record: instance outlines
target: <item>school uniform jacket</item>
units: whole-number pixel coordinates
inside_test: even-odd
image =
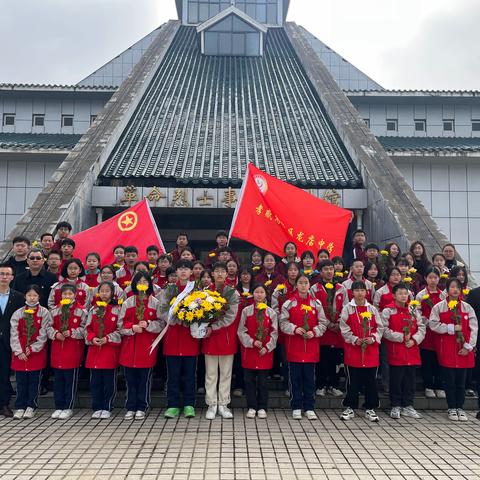
[[[115,302],[119,303],[119,300],[121,305],[126,298],[126,296],[124,290],[119,286],[117,282],[113,281],[114,289],[114,298]],[[99,301],[98,287],[95,287],[91,292],[91,294],[92,292],[90,305],[94,308],[96,301]]]
[[[274,272],[270,274],[266,273],[265,271],[261,271],[256,275],[254,284],[261,284],[266,287],[267,295],[267,300],[269,304],[271,301],[271,297],[276,288],[279,284],[283,284],[287,281],[283,276]]]
[[[98,271],[94,273],[87,273],[85,276],[85,282],[91,289],[97,288],[100,282],[100,270],[96,270]]]
[[[361,282],[364,282],[367,288],[367,293],[366,300],[372,305],[375,293],[375,285],[371,282],[365,278],[362,278]],[[348,297],[348,301],[351,301],[353,298],[352,284],[356,281],[352,276],[349,276],[347,280],[342,283],[347,292]]]
[[[134,294],[131,285],[127,285],[124,290],[125,297],[128,298],[132,297]],[[153,295],[157,298],[158,298],[162,290],[160,287],[155,284],[153,284]]]
[[[288,272],[288,265],[290,262],[285,258],[283,258],[276,264],[274,272],[280,275],[281,275],[286,278],[287,278]],[[299,257],[295,257],[294,261],[297,265],[300,271],[301,265],[301,260]]]
[[[202,352],[206,355],[218,355],[222,356],[227,355],[234,355],[238,349],[238,340],[237,331],[240,318],[239,301],[239,293],[234,289],[234,294],[224,317],[214,322],[210,325],[212,329],[211,335],[208,338],[202,339]],[[231,287],[224,287],[223,292],[218,292],[221,294]]]
[[[98,317],[98,307],[92,308],[88,315],[85,328],[85,341],[88,346],[88,350],[85,364],[86,368],[95,369],[115,369],[118,365],[121,344],[122,338],[120,333],[119,316],[121,308],[117,305],[108,304],[105,308],[105,313],[103,319],[103,337],[107,339],[107,343],[101,346],[97,346],[92,343],[94,338],[99,338],[100,332],[100,321]]]
[[[141,333],[135,333],[131,327],[139,323],[136,314],[136,302],[139,296],[134,296],[127,299],[123,304],[120,312],[119,323],[119,327],[122,337],[122,341],[119,361],[120,365],[131,368],[152,368],[156,362],[158,346],[151,354],[150,351],[151,346],[157,335],[165,328],[165,323],[161,315],[160,303],[155,297],[146,295],[144,301],[144,316],[143,320],[147,321],[147,327]]]
[[[453,312],[448,309],[448,298],[433,306],[428,325],[432,331],[438,334],[435,338],[435,347],[439,364],[444,367],[453,368],[473,368],[475,364],[474,354],[473,350],[476,346],[478,329],[478,323],[477,318],[473,309],[470,305],[462,301],[459,302],[459,313],[461,320],[462,332],[466,342],[461,346],[457,341],[457,336],[454,330],[456,322]],[[468,355],[464,356],[457,354],[462,347],[468,349]]]
[[[251,305],[243,309],[237,331],[241,346],[241,360],[243,368],[259,370],[270,370],[273,366],[273,352],[277,344],[278,332],[278,318],[276,313],[273,309],[269,307],[264,311],[263,318],[264,337],[262,344],[267,350],[266,354],[262,356],[259,355],[259,349],[253,345],[257,339],[256,336],[258,330],[257,309],[255,305]]]
[[[376,308],[367,302],[365,306],[358,306],[354,299],[344,306],[340,318],[340,327],[342,336],[344,340],[344,365],[357,368],[373,368],[379,366],[379,348],[383,332],[383,325],[379,314]],[[371,336],[375,341],[372,345],[368,345],[362,355],[362,347],[354,344],[358,339]],[[365,335],[363,331],[363,320],[360,314],[367,311],[371,313],[372,317],[368,325],[368,330]]]
[[[446,297],[446,293],[438,288],[435,292],[431,292],[426,288],[417,293],[416,300],[420,302],[421,307],[420,308],[423,321],[426,326],[426,334],[424,339],[419,348],[426,350],[435,351],[435,338],[436,334],[431,330],[428,324],[429,323],[429,319],[433,306],[442,301]],[[430,296],[429,300],[432,304],[432,307],[429,305],[428,300],[423,300],[423,298],[427,294]]]
[[[388,364],[394,366],[410,366],[421,365],[420,350],[419,346],[425,337],[426,329],[426,325],[423,321],[419,311],[420,310],[416,310],[413,320],[410,314],[409,307],[400,307],[393,303],[383,310],[381,317],[384,329],[383,334],[387,349]],[[411,338],[416,343],[408,349],[405,344],[405,334],[403,329],[409,325],[409,321],[411,321],[410,332]]]
[[[310,290],[311,294],[321,303],[328,322],[327,329],[320,339],[320,345],[330,346],[338,348],[343,348],[343,340],[340,331],[335,331],[331,330],[331,326],[338,325],[341,312],[344,305],[348,300],[348,295],[345,288],[340,284],[334,284],[332,280],[335,291],[334,298],[332,304],[332,311],[331,313],[328,307],[328,293],[323,282],[319,282],[312,286]]]
[[[116,272],[117,283],[119,284],[122,289],[125,289],[129,283],[127,282],[131,282],[133,277],[133,270],[128,269],[126,265],[122,265]]]
[[[62,369],[70,369],[79,368],[82,362],[85,344],[84,335],[85,337],[85,326],[87,318],[87,313],[79,303],[74,303],[70,308],[70,315],[66,326],[71,336],[62,340],[54,339],[58,332],[62,333],[62,327],[61,314],[62,310],[61,305],[51,311],[52,321],[47,327],[47,332],[48,338],[52,340],[50,354],[50,363],[53,368]]]
[[[10,321],[10,344],[12,352],[12,357],[11,368],[15,371],[36,371],[44,369],[47,365],[47,325],[52,321],[51,316],[49,311],[44,307],[38,305],[34,307],[25,306],[14,312]],[[33,319],[34,332],[30,339],[30,346],[31,353],[25,362],[17,357],[26,351],[28,339],[24,314],[25,309],[30,309],[34,310]]]
[[[284,303],[288,300],[292,298],[296,292],[296,286],[291,284],[288,280],[285,283],[287,291],[285,294],[281,294],[279,290],[274,291],[272,295],[271,303],[271,307],[275,312],[277,314],[277,318],[280,319],[281,311]],[[277,344],[284,344],[285,336],[279,327],[278,337]]]
[[[374,299],[373,303],[376,309],[380,312],[390,304],[394,301],[392,289],[394,288],[387,283],[376,291],[374,295]],[[409,290],[409,300],[413,300],[413,295]]]
[[[163,339],[163,354],[166,356],[198,356],[200,353],[200,340],[192,337],[189,327],[185,325],[174,315],[168,320],[168,315],[171,300],[168,295],[172,294],[176,297],[186,288],[177,282],[173,287],[177,287],[171,292],[170,290],[162,290],[157,298],[159,299],[161,307],[162,317],[165,323],[169,321],[168,329]]]
[[[287,361],[291,362],[308,363],[317,363],[320,359],[320,337],[325,333],[328,323],[322,306],[318,300],[313,296],[309,294],[306,299],[302,299],[297,292],[292,298],[286,301],[283,305],[280,320],[280,329],[285,335],[285,345]],[[304,337],[295,333],[297,327],[304,327],[306,312],[308,316],[307,320],[309,331],[313,331],[315,336],[311,339],[304,339]],[[310,306],[312,309],[309,313],[301,309],[302,305]]]
[[[90,288],[86,283],[79,279],[77,279],[74,283],[66,279],[60,281],[53,285],[48,299],[48,306],[51,311],[58,306],[62,298],[61,295],[61,287],[66,284],[76,285],[75,286],[77,290],[75,301],[81,306],[86,308],[90,305],[92,292]]]

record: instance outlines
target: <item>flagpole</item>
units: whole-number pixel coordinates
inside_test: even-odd
[[[230,243],[232,232],[234,228],[238,213],[241,206],[241,204],[246,186],[248,181],[250,177],[250,168],[251,162],[249,162],[247,166],[246,176],[245,176],[241,189],[237,203],[232,220],[231,226],[229,232],[228,240],[228,244]]]

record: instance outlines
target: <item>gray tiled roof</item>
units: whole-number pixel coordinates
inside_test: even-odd
[[[448,151],[452,152],[459,151],[480,151],[480,138],[462,137],[390,137],[378,137],[378,139],[387,151]]]
[[[346,152],[318,97],[309,83],[302,67],[283,29],[271,29],[268,33],[264,57],[210,57],[200,55],[195,29],[191,27],[181,27],[174,41],[107,162],[101,174],[104,185],[118,178],[128,182],[155,180],[155,184],[212,184],[237,185],[242,181],[248,162],[252,162],[260,168],[277,177],[298,185],[324,187],[361,187],[361,176]]]
[[[42,149],[55,150],[68,150],[73,149],[80,139],[82,135],[74,134],[43,134],[21,133],[0,133],[0,149],[17,150],[38,150]]]

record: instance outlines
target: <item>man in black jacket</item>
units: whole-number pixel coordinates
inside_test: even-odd
[[[10,368],[11,360],[10,337],[10,320],[13,313],[24,305],[24,296],[10,288],[10,284],[13,279],[13,270],[11,266],[7,264],[0,264],[0,415],[7,417],[12,417],[13,413],[9,406],[10,401],[13,391],[10,381]]]
[[[472,289],[469,293],[466,298],[466,302],[470,304],[474,310],[478,320],[480,321],[480,287]],[[478,390],[480,387],[480,355],[477,349],[476,356],[474,373],[474,377],[476,380]],[[477,419],[480,419],[480,410],[477,414]],[[480,395],[479,397],[479,410],[480,408]],[[478,346],[478,340],[477,343]]]

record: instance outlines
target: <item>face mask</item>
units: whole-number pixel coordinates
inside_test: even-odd
[[[26,302],[26,305],[31,308],[33,308],[37,306],[38,304],[39,306],[39,302],[33,303]]]

